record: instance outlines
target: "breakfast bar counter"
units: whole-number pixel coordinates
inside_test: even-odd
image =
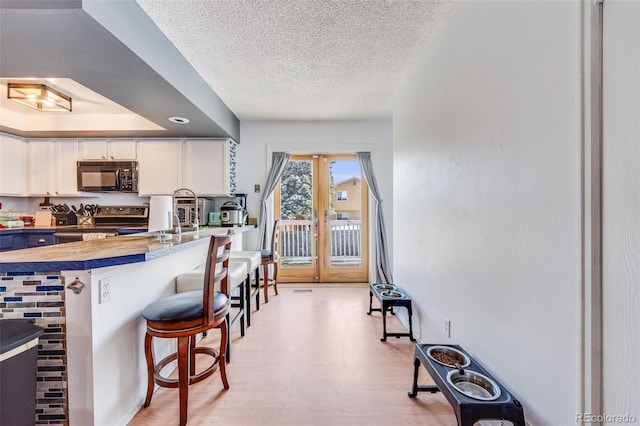
[[[221,227],[209,228],[197,231],[185,232],[181,234],[165,234],[162,240],[155,236],[148,233],[134,234],[117,238],[107,238],[26,249],[0,253],[0,272],[17,272],[91,269],[146,261],[167,255],[189,247],[195,244],[208,243],[210,235],[224,234],[231,230],[238,234],[248,231],[253,230],[256,226],[246,226],[231,228]]]
[[[229,228],[220,227],[167,235],[161,240],[150,234],[137,234],[4,252],[0,254],[0,319],[29,318],[45,330],[38,351],[38,391],[35,424],[86,425],[126,425],[142,406],[146,392],[147,377],[143,344],[146,325],[140,313],[149,303],[175,293],[175,276],[192,271],[204,263],[211,235],[227,233],[231,228],[235,234],[232,249],[242,250],[244,233],[253,230],[255,226]],[[175,343],[166,338],[170,342],[154,342],[155,353],[161,358],[175,350]]]

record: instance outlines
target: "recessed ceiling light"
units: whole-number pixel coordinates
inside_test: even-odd
[[[168,118],[169,121],[174,123],[181,124],[186,124],[190,122],[190,120],[186,118],[177,116],[173,116]]]

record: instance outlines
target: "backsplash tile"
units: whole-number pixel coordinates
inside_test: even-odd
[[[67,370],[64,277],[57,272],[48,271],[35,274],[0,273],[0,320],[16,318],[28,319],[44,329],[44,333],[40,338],[38,348],[36,405],[34,424],[68,426]]]
[[[230,190],[231,194],[235,194],[237,189],[236,176],[237,151],[237,143],[235,140],[231,139],[229,143],[229,159],[230,165],[229,163],[230,183]]]

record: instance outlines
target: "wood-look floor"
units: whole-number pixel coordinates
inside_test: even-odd
[[[224,392],[218,372],[204,381],[190,387],[189,404],[189,425],[386,425],[416,425],[447,426],[456,424],[455,415],[442,394],[421,393],[415,398],[407,397],[412,381],[414,344],[407,338],[389,338],[387,342],[381,342],[382,324],[379,311],[368,317],[368,287],[361,285],[281,285],[278,296],[273,296],[257,312],[252,305],[252,325],[241,338],[237,323],[232,332],[232,359],[226,369],[231,388]],[[178,423],[178,390],[161,388],[154,394],[150,407],[141,409],[129,425],[169,425]],[[201,344],[218,346],[219,332],[213,330]],[[395,317],[388,320],[388,331],[407,331]],[[421,367],[419,384],[433,383],[425,369]]]

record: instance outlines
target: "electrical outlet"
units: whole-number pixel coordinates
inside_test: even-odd
[[[450,338],[451,336],[451,321],[446,318],[444,318],[444,331],[447,338]]]
[[[111,278],[109,277],[103,279],[99,281],[99,302],[100,304],[108,302],[111,298]]]

